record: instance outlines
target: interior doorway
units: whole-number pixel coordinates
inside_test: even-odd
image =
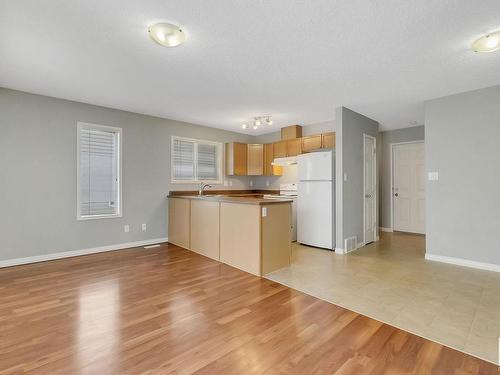
[[[363,159],[364,165],[363,193],[364,231],[363,243],[367,244],[375,241],[377,232],[376,228],[377,224],[377,189],[376,166],[376,138],[375,138],[364,133],[364,155]]]
[[[393,230],[412,233],[425,234],[425,146],[423,141],[414,142],[391,144],[391,178],[392,208],[391,212],[392,216]]]

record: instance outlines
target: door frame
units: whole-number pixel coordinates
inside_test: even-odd
[[[363,245],[366,245],[366,229],[365,231],[366,215],[365,199],[366,191],[365,170],[366,160],[365,155],[366,145],[366,140],[369,139],[373,140],[374,148],[373,166],[374,170],[375,182],[375,191],[374,195],[375,209],[373,213],[374,217],[375,226],[374,241],[377,241],[379,239],[378,232],[378,186],[377,161],[377,141],[376,137],[371,136],[367,134],[363,133],[363,193],[362,197],[363,207]]]
[[[390,144],[390,185],[389,187],[391,199],[390,200],[390,232],[394,232],[394,174],[394,147],[401,145],[413,144],[424,143],[424,151],[425,149],[425,140],[416,140],[414,141],[398,142]]]

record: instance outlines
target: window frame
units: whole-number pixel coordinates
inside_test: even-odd
[[[224,152],[223,143],[219,142],[199,139],[183,137],[179,136],[171,136],[170,166],[171,170],[171,184],[196,184],[202,182],[215,185],[222,185],[224,181],[223,171],[224,159]],[[174,175],[174,144],[175,140],[187,141],[195,143],[194,151],[195,173],[195,179],[190,180],[186,180],[176,179]],[[198,178],[198,144],[205,144],[212,145],[216,146],[217,154],[217,167],[219,171],[217,180],[201,179]]]
[[[122,218],[123,207],[122,200],[123,199],[122,192],[122,159],[123,151],[122,153],[123,141],[123,130],[122,128],[96,124],[77,121],[77,126],[77,203],[77,220],[80,221],[115,218]],[[80,177],[80,162],[81,144],[80,139],[81,131],[86,129],[101,131],[105,131],[117,133],[118,138],[117,147],[117,159],[118,163],[117,170],[118,185],[117,198],[117,213],[115,214],[94,215],[84,216],[81,215],[81,200]]]

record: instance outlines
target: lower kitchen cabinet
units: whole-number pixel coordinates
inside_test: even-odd
[[[173,244],[186,248],[190,248],[190,212],[191,200],[178,198],[169,198],[168,202],[169,206],[168,215],[168,241]]]
[[[219,261],[219,202],[199,200],[191,200],[191,224],[190,247],[191,250],[200,254]]]
[[[259,276],[261,275],[260,262],[260,205],[221,203],[220,220],[221,233],[220,244],[220,261],[229,265]]]

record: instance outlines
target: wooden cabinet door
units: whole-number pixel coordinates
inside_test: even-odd
[[[302,153],[302,138],[295,138],[297,139],[292,139],[287,141],[287,156],[294,156],[298,155]]]
[[[322,137],[321,133],[316,135],[304,137],[302,139],[302,152],[308,152],[316,150],[322,148]]]
[[[226,175],[232,175],[243,176],[247,175],[247,144],[235,142],[231,142],[226,144]]]
[[[272,143],[270,144],[264,144],[264,175],[267,176],[281,176],[283,172],[283,167],[281,166],[276,166],[272,165],[272,164],[274,160],[273,144]]]
[[[278,141],[280,142],[275,142],[273,145],[273,153],[274,153],[273,157],[276,158],[286,157],[287,155],[287,141]]]
[[[219,202],[196,200],[191,200],[191,223],[190,250],[219,261]]]
[[[335,146],[335,132],[332,132],[328,133],[324,133],[321,135],[322,139],[322,148],[334,148]]]
[[[274,159],[273,148],[273,144],[271,143],[269,144],[265,144],[264,147],[264,175],[267,176],[272,176],[273,174],[273,168],[272,163]]]
[[[168,241],[176,245],[189,249],[190,247],[190,199],[176,198],[169,198],[168,201],[169,205],[168,212]]]
[[[247,144],[247,175],[255,175],[259,176],[264,174],[264,148],[263,144]]]

